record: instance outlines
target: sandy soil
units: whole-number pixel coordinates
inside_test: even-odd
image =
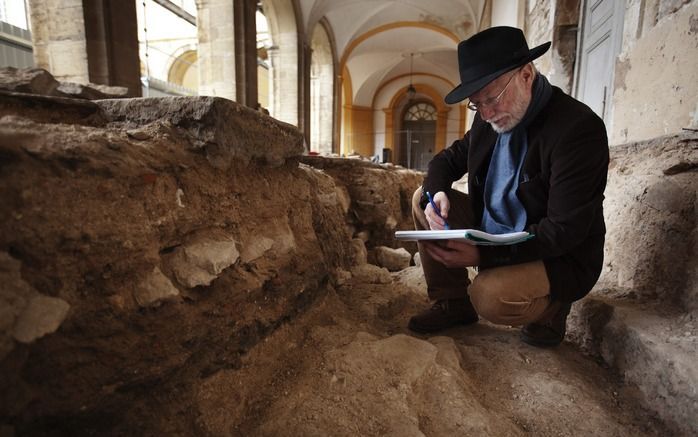
[[[371,284],[352,281],[325,296],[321,302],[297,320],[282,327],[243,359],[242,368],[221,371],[203,380],[192,396],[196,426],[201,434],[222,435],[319,436],[394,435],[398,436],[511,435],[562,436],[572,435],[635,436],[667,435],[660,424],[638,405],[633,391],[622,386],[608,371],[569,344],[550,350],[537,349],[520,342],[517,329],[496,326],[483,322],[470,327],[452,329],[438,336],[415,336],[405,329],[408,316],[426,304],[421,282],[413,269],[395,276],[395,283]]]

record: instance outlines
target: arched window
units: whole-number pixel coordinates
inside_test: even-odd
[[[405,121],[436,121],[436,108],[429,103],[425,102],[420,102],[411,106],[406,110],[404,118]]]
[[[198,75],[197,60],[198,58],[196,50],[187,50],[183,52],[173,60],[168,72],[168,82],[195,91],[198,89]]]

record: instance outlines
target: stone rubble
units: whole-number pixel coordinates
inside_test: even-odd
[[[158,267],[154,267],[152,271],[148,273],[141,283],[136,286],[133,296],[138,305],[142,307],[149,307],[158,306],[165,301],[170,300],[180,295],[179,290],[175,287],[170,279],[164,275]]]
[[[2,67],[0,71],[0,90],[39,95],[59,97],[65,97],[88,100],[122,98],[128,96],[128,89],[120,86],[108,86],[96,84],[81,84],[70,82],[59,82],[46,70],[39,68],[18,69],[13,67]]]
[[[208,233],[202,233],[189,239],[181,246],[177,247],[169,258],[169,267],[174,273],[178,283],[187,288],[193,288],[199,286],[207,286],[220,275],[222,271],[235,263],[241,257],[234,241],[231,237],[214,238]]]
[[[373,254],[372,258],[374,258],[377,265],[383,267],[392,272],[399,271],[409,267],[412,256],[407,250],[401,247],[396,249],[384,246],[378,246],[373,249]]]

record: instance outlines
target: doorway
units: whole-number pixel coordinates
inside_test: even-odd
[[[423,101],[413,103],[407,106],[401,120],[401,129],[396,132],[398,139],[397,144],[399,145],[398,150],[397,163],[407,168],[426,171],[429,162],[434,155],[436,134],[437,114],[435,106],[428,102]]]
[[[608,124],[613,88],[614,69],[617,57],[621,50],[624,12],[624,2],[612,0],[586,0],[582,2],[583,8],[582,14],[583,24],[580,45],[578,79],[576,89],[576,97],[587,105]]]

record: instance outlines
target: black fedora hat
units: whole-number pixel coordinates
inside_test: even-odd
[[[458,55],[461,84],[452,90],[444,99],[446,103],[453,104],[461,101],[473,94],[501,75],[533,60],[544,54],[550,47],[551,41],[529,50],[523,31],[517,28],[501,26],[487,29],[459,43],[458,48]]]

